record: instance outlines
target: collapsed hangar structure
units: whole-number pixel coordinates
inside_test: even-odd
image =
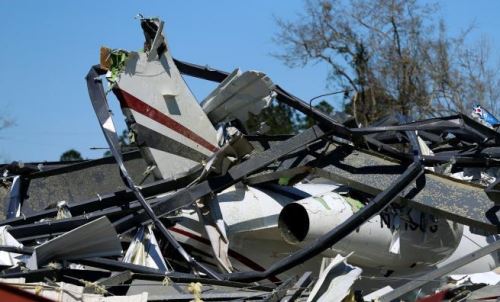
[[[338,121],[289,93],[261,72],[235,70],[231,73],[174,59],[163,33],[163,20],[143,18],[140,23],[145,35],[144,51],[139,52],[102,48],[100,64],[92,67],[86,77],[90,99],[110,151],[110,157],[79,162],[15,163],[0,165],[2,207],[0,258],[0,296],[17,295],[36,301],[54,300],[65,301],[254,301],[423,301],[496,300],[500,295],[499,259],[500,159],[500,136],[498,121],[479,105],[470,117],[465,114],[415,121],[393,114],[367,127],[358,127],[350,121]],[[247,123],[250,115],[258,115],[274,101],[285,104],[316,121],[312,127],[294,135],[266,135],[266,124],[256,133],[249,133]],[[131,137],[137,148],[123,153],[106,96],[113,92],[120,104]],[[198,104],[183,79],[185,75],[219,83],[215,90]]]

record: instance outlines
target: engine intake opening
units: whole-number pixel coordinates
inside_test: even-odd
[[[279,216],[278,221],[278,226],[281,231],[281,235],[285,241],[291,244],[295,244],[300,242],[304,240],[308,234],[310,223],[308,214],[306,209],[301,205],[296,203],[292,203],[285,206],[282,210]]]

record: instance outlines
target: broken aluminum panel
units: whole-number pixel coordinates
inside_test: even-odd
[[[282,302],[288,302],[295,301],[307,287],[311,284],[312,280],[311,275],[313,274],[310,272],[305,272],[299,279],[291,288],[287,290],[285,297],[284,297],[279,301]]]
[[[411,186],[400,194],[405,197],[398,200],[410,206],[433,215],[474,227],[480,228],[492,233],[500,233],[499,212],[481,186],[457,181],[445,176],[435,174],[427,171],[425,175],[425,183],[423,177],[417,183],[417,188]],[[316,171],[318,175],[349,186],[369,194],[377,194],[395,180],[406,168],[398,163],[376,154],[354,149],[350,146],[342,145],[332,146],[328,155],[313,164],[324,168]]]
[[[463,284],[469,282],[475,284],[482,284],[493,285],[500,284],[500,274],[495,271],[489,271],[489,272],[470,274],[465,274],[455,275],[457,274],[448,275],[448,278],[452,280],[457,284]]]
[[[134,135],[144,157],[150,166],[157,166],[153,171],[155,177],[165,179],[189,170],[214,153],[218,148],[216,130],[199,105],[179,72],[172,58],[164,37],[161,32],[162,24],[159,20],[145,19],[140,21],[144,28],[156,27],[157,31],[153,33],[145,32],[146,37],[155,34],[146,42],[151,42],[151,49],[145,53],[137,52],[129,52],[124,71],[119,74],[113,87],[113,91],[119,100],[123,111],[127,118],[127,124]]]
[[[8,207],[6,215],[7,220],[8,219],[18,217],[19,217],[21,209],[22,204],[21,185],[22,181],[20,176],[16,176],[12,178],[12,183],[9,191],[8,200]]]
[[[83,258],[110,256],[119,256],[122,252],[121,243],[115,230],[108,218],[104,216],[82,226],[76,228],[40,245],[35,248],[33,254],[27,262],[27,267],[32,270],[42,266],[53,260],[71,260]]]
[[[26,260],[24,255],[5,251],[0,251],[0,266],[5,266],[10,267],[16,265],[20,261],[24,261]],[[0,245],[4,246],[8,246],[22,248],[23,244],[19,243],[7,230],[8,226],[0,226]]]
[[[0,180],[0,220],[4,220],[6,217],[8,206],[8,202],[10,191],[10,185],[6,185],[6,182],[2,182],[1,178]]]
[[[393,290],[393,288],[389,285],[372,292],[371,293],[364,296],[363,295],[363,300],[366,301],[375,301],[381,296]]]
[[[256,71],[247,71],[241,74],[237,68],[201,103],[202,108],[213,124],[238,119],[244,126],[249,117],[249,113],[256,115],[260,113],[262,109],[268,106],[272,100],[274,85],[270,78],[263,73]]]
[[[214,198],[202,198],[196,203],[196,207],[199,219],[203,224],[211,245],[213,253],[213,255],[222,271],[227,272],[231,272],[233,268],[229,258],[229,240],[226,231],[226,224],[223,218],[219,202]]]
[[[316,301],[319,302],[325,302],[342,301],[349,293],[353,284],[360,276],[362,272],[360,268],[347,264],[346,259],[348,258],[337,255],[320,275],[318,280],[314,286],[306,302]]]
[[[161,270],[162,271],[170,271],[164,259],[155,236],[152,230],[152,224],[139,227],[125,255],[122,260],[123,262],[135,264],[149,267]]]

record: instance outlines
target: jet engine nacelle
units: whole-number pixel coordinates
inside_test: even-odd
[[[399,271],[412,271],[417,267],[430,266],[440,262],[449,257],[456,249],[460,241],[463,230],[462,225],[455,223],[406,207],[391,212],[387,211],[368,220],[358,229],[322,254],[331,258],[338,253],[345,255],[354,252],[350,259],[352,264],[368,267]],[[283,208],[279,216],[278,227],[284,240],[290,244],[302,246],[308,245],[347,219],[363,206],[360,202],[340,195],[334,192],[324,194],[290,203]]]

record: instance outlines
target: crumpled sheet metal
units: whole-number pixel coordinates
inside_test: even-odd
[[[127,250],[125,255],[122,260],[123,262],[135,264],[149,267],[161,270],[162,271],[169,271],[169,270],[161,252],[157,241],[152,229],[152,224],[145,226],[141,226],[137,231],[132,242]]]
[[[76,228],[44,243],[35,248],[33,254],[27,262],[27,267],[31,269],[35,269],[46,264],[53,259],[62,260],[79,259],[84,258],[108,256],[119,256],[122,252],[121,244],[115,229],[107,217],[103,216],[86,224]]]
[[[363,270],[358,267],[349,265],[346,261],[347,257],[337,255],[320,275],[307,300],[307,302],[317,301],[318,302],[341,302],[350,292],[353,284],[360,276]]]
[[[10,267],[18,264],[19,261],[25,261],[26,256],[20,254],[3,251],[0,251],[0,266],[5,266]],[[19,243],[8,231],[8,226],[0,226],[0,245],[8,246],[12,246],[22,248],[23,244]]]

